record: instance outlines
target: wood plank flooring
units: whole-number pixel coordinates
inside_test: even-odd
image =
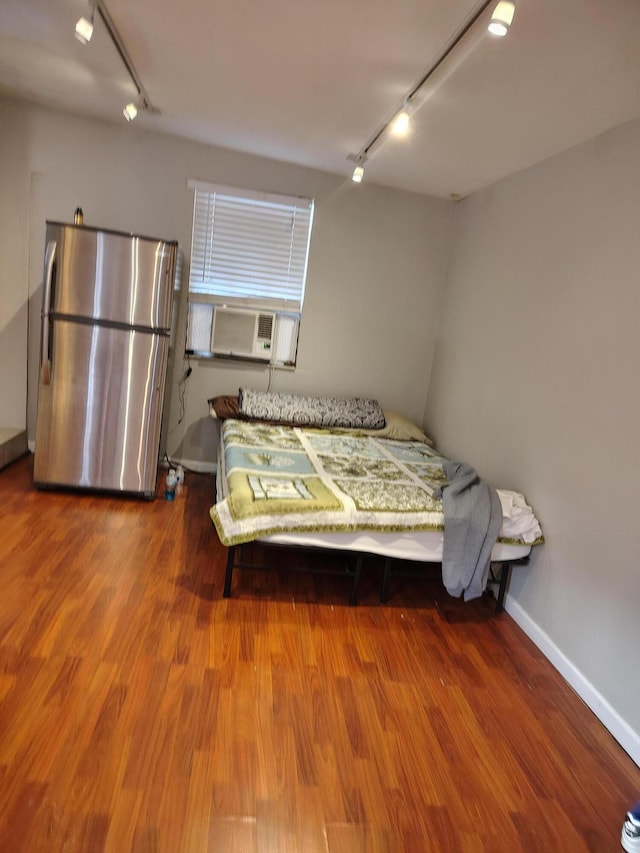
[[[437,580],[396,580],[387,606],[377,601],[381,565],[367,563],[358,608],[348,608],[348,580],[286,572],[236,572],[231,600],[222,599],[225,556],[207,515],[214,489],[212,477],[188,474],[185,492],[175,503],[36,491],[31,487],[31,460],[25,457],[0,473],[0,851],[168,851],[373,853],[432,851],[616,851],[624,813],[640,796],[640,771],[507,615],[494,616],[492,599],[466,604],[449,598]],[[280,565],[290,566],[296,555],[285,551]]]

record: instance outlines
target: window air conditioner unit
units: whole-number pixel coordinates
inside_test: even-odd
[[[214,310],[211,343],[211,350],[214,354],[256,359],[266,361],[271,359],[273,339],[275,332],[275,314],[270,312],[216,306]]]

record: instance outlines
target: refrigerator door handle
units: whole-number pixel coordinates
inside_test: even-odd
[[[52,285],[53,272],[56,257],[57,241],[50,241],[47,246],[45,256],[45,267],[41,336],[41,363],[40,367],[41,379],[43,384],[50,384],[51,376],[51,365],[49,355],[50,315],[51,307]]]

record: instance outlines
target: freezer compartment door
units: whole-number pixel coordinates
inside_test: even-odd
[[[49,223],[47,227],[47,244],[57,247],[52,284],[51,312],[57,315],[77,316],[112,323],[167,330],[171,323],[171,313],[177,253],[177,244],[93,229]]]
[[[168,336],[58,320],[53,321],[50,372],[41,371],[38,398],[34,476],[35,485],[54,485],[142,493],[155,496],[164,383],[168,353]]]

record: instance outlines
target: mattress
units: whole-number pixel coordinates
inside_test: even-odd
[[[258,536],[254,540],[265,544],[329,549],[367,553],[404,560],[440,563],[442,559],[444,530],[407,530],[400,532],[381,532],[368,530],[344,532],[282,532],[274,535]],[[491,556],[493,562],[511,561],[527,557],[530,553],[533,545],[540,541],[541,532],[533,513],[518,493],[497,489],[503,508],[503,523],[500,538],[508,541],[495,542]],[[216,502],[220,503],[228,497],[227,479],[224,475],[224,452],[221,446],[219,474],[216,479]],[[520,541],[514,544],[514,540],[522,540],[523,530],[529,542]]]
[[[269,544],[333,549],[368,553],[405,560],[441,563],[442,559],[444,534],[440,531],[422,531],[398,533],[376,533],[367,531],[362,533],[292,534],[284,534],[262,537],[258,541]],[[496,543],[491,554],[491,562],[510,561],[526,557],[531,553],[532,545],[515,545],[504,543]]]

